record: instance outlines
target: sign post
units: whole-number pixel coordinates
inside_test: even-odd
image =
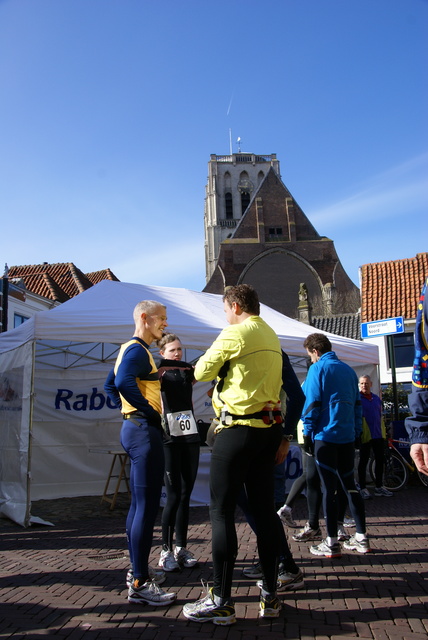
[[[404,332],[404,323],[403,316],[370,322],[361,323],[361,336],[363,339],[385,335],[395,334]]]
[[[394,420],[398,421],[399,412],[398,409],[398,398],[396,376],[395,351],[394,352],[393,334],[404,333],[404,322],[403,317],[395,317],[371,322],[361,323],[361,338],[369,338],[381,336],[387,336],[388,357],[391,370],[391,374],[393,394],[394,414]]]

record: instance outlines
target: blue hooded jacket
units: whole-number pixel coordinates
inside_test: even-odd
[[[306,399],[303,410],[302,419],[304,427],[304,435],[311,435],[313,440],[320,440],[340,444],[352,442],[361,435],[362,425],[362,410],[357,376],[353,369],[343,362],[339,360],[334,352],[330,351],[322,355],[309,369],[304,388]]]

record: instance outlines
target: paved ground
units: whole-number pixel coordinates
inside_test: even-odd
[[[343,640],[347,638],[386,640],[426,640],[428,635],[428,558],[427,543],[428,521],[428,490],[416,483],[391,498],[376,498],[366,503],[373,553],[366,556],[347,551],[340,560],[329,560],[311,556],[307,544],[294,543],[289,535],[292,551],[305,573],[305,589],[284,596],[284,610],[280,618],[272,622],[258,619],[258,590],[254,583],[241,575],[242,566],[252,563],[255,553],[255,540],[248,526],[239,517],[237,526],[240,545],[234,584],[238,619],[236,625],[225,627],[188,622],[181,614],[182,605],[201,596],[201,579],[211,580],[210,545],[210,528],[207,508],[193,508],[189,546],[201,559],[200,567],[169,575],[167,586],[178,593],[177,602],[167,609],[127,604],[124,580],[128,565],[124,529],[128,498],[121,496],[113,513],[98,497],[40,501],[33,504],[32,513],[56,523],[54,527],[39,526],[23,529],[8,520],[0,520],[0,638],[31,639],[56,637],[71,640],[134,640],[188,640],[210,638],[230,640],[275,640],[282,638],[305,640]],[[306,503],[302,497],[294,512],[301,525],[305,523]],[[159,520],[155,532],[153,563],[157,561],[160,542]]]

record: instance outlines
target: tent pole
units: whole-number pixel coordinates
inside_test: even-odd
[[[32,352],[31,356],[32,362],[31,369],[30,396],[29,400],[30,404],[29,410],[28,449],[27,473],[26,506],[25,525],[27,528],[30,524],[31,514],[31,468],[32,446],[32,429],[33,419],[34,397],[35,364],[36,341],[32,341]]]

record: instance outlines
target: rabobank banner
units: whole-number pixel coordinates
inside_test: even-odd
[[[104,383],[111,366],[106,364],[104,369],[101,364],[99,370],[69,369],[38,369],[35,378],[32,430],[31,465],[31,500],[82,495],[102,495],[112,458],[107,451],[121,451],[120,436],[122,420],[120,410],[115,407],[104,392]],[[194,408],[195,418],[210,421],[212,417],[211,399],[207,394],[211,383],[195,383],[194,388]]]
[[[45,370],[36,377],[34,420],[41,421],[97,421],[101,420],[104,422],[117,421],[121,419],[120,412],[114,405],[103,389],[104,383],[109,369],[101,373],[75,370]],[[198,383],[193,386],[193,401],[195,418],[210,421],[214,416],[211,399],[208,393],[212,387],[211,383]]]
[[[45,370],[36,379],[36,400],[34,408],[34,420],[55,421],[95,421],[99,420],[106,421],[116,421],[121,419],[120,412],[113,404],[104,391],[103,387],[108,371],[98,372],[72,369],[74,370]]]
[[[111,461],[111,455],[96,453],[100,450],[107,451],[121,451],[120,434],[122,419],[120,410],[113,406],[104,391],[104,383],[111,365],[100,366],[98,370],[70,369],[38,369],[35,378],[32,430],[31,479],[31,493],[32,501],[49,498],[85,495],[102,495]]]

